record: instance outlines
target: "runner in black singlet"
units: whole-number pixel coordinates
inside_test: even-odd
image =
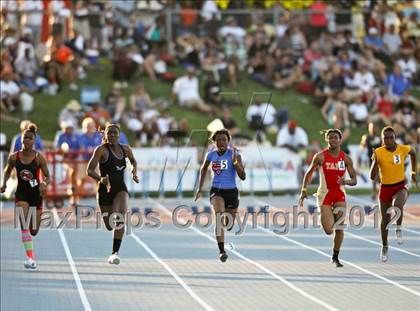
[[[126,156],[129,160],[132,167],[132,178],[137,184],[139,181],[137,174],[137,164],[131,149],[128,145],[122,145],[118,143],[119,139],[120,129],[118,125],[114,124],[108,124],[104,131],[104,140],[102,144],[96,148],[88,164],[87,171],[87,175],[98,181],[98,193],[97,198],[98,202],[106,228],[113,231],[113,244],[112,253],[108,260],[109,264],[119,264],[120,260],[118,253],[124,233],[125,225],[124,221],[128,205],[128,192],[124,180],[124,171],[126,167]],[[113,213],[121,213],[115,220],[115,227]],[[95,172],[99,162],[100,176]]]
[[[40,227],[42,208],[42,197],[45,193],[49,180],[49,174],[45,158],[40,153],[33,149],[36,137],[37,128],[35,124],[30,124],[22,133],[22,146],[21,150],[11,154],[8,159],[8,162],[4,171],[3,184],[0,189],[0,193],[4,193],[6,189],[6,185],[13,169],[15,167],[18,179],[18,184],[15,196],[15,212],[19,213],[20,217],[22,240],[27,258],[24,263],[24,267],[28,269],[36,269],[37,267],[34,254],[32,236],[37,235]],[[32,214],[29,207],[36,207],[36,213]],[[43,181],[41,178],[41,170],[43,175]],[[31,219],[35,216],[35,222]],[[24,219],[21,217],[23,213]]]

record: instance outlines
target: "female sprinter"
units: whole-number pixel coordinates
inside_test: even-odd
[[[10,155],[4,172],[3,184],[0,189],[0,193],[4,193],[6,189],[6,184],[13,169],[16,168],[18,183],[15,195],[15,212],[19,213],[20,217],[22,240],[27,258],[24,263],[25,269],[37,269],[37,265],[35,260],[32,237],[38,234],[40,226],[42,211],[42,198],[46,191],[49,180],[49,174],[45,158],[38,152],[33,149],[36,137],[37,127],[32,122],[22,133],[22,148],[18,151]],[[36,207],[36,213],[34,214],[30,211],[30,207]],[[43,180],[41,183],[40,172],[42,170]],[[22,219],[22,213],[23,211],[24,219]],[[31,218],[35,216],[35,221]]]
[[[132,167],[132,177],[135,182],[139,184],[139,179],[137,175],[137,164],[131,149],[128,145],[122,145],[118,143],[119,139],[120,129],[118,125],[114,124],[108,124],[104,131],[104,138],[103,143],[96,148],[88,164],[87,171],[87,175],[98,181],[98,193],[97,198],[98,202],[106,228],[110,231],[113,230],[113,242],[112,253],[108,259],[108,263],[113,264],[120,264],[120,258],[118,254],[124,233],[124,222],[128,204],[128,191],[124,181],[124,171],[126,167],[126,156],[129,160]],[[115,226],[109,222],[114,221],[113,213],[120,213],[124,217],[115,220]],[[100,176],[95,171],[99,162]]]
[[[224,129],[215,132],[211,139],[216,148],[207,153],[205,161],[202,166],[200,172],[200,176],[199,187],[196,193],[195,202],[200,198],[202,189],[209,165],[212,164],[213,178],[212,187],[210,191],[210,201],[217,216],[227,212],[232,216],[233,222],[230,228],[232,228],[235,220],[237,209],[239,205],[239,197],[238,190],[236,186],[236,173],[241,180],[245,180],[246,176],[242,160],[235,147],[227,148],[231,138],[228,130]],[[216,222],[216,226],[215,230],[219,251],[219,258],[222,262],[226,261],[228,257],[224,248],[224,229]]]
[[[333,212],[336,207],[346,207],[344,185],[354,186],[357,182],[356,173],[351,158],[347,156],[344,152],[340,150],[342,135],[341,131],[337,129],[329,129],[323,133],[328,144],[328,147],[315,155],[309,168],[304,177],[300,196],[299,205],[302,206],[305,198],[307,198],[307,186],[310,182],[314,171],[319,168],[320,176],[320,184],[317,193],[317,204],[321,209],[321,223],[326,234],[331,235],[334,231],[336,221],[343,216],[343,212],[339,211]],[[335,229],[332,261],[338,268],[343,266],[338,258],[340,249],[344,236],[343,230]],[[350,178],[348,181],[343,177],[347,168]],[[344,222],[344,218],[339,224],[341,226]]]
[[[411,174],[412,181],[417,185],[416,172],[416,154],[414,148],[408,145],[401,145],[396,143],[396,135],[395,131],[390,125],[382,129],[382,138],[383,146],[375,149],[372,157],[373,161],[370,172],[370,177],[374,182],[379,176],[380,182],[380,187],[378,200],[382,218],[381,225],[381,231],[382,245],[380,257],[383,262],[388,261],[388,225],[390,222],[391,214],[388,213],[388,209],[392,206],[398,209],[400,213],[400,217],[396,220],[397,226],[396,231],[397,241],[398,245],[403,243],[402,236],[401,227],[403,219],[403,208],[408,197],[408,188],[405,176],[405,161],[408,155],[410,155],[412,171]]]

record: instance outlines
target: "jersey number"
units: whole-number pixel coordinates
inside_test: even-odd
[[[31,187],[36,187],[38,185],[38,181],[35,179],[33,179],[29,181]]]
[[[401,158],[399,154],[397,154],[393,156],[394,164],[400,164],[401,162]]]
[[[228,169],[228,164],[227,162],[229,161],[225,160],[221,160],[221,170],[225,170]]]

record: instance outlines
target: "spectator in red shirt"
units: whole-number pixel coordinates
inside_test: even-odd
[[[310,12],[309,29],[309,38],[311,42],[314,39],[319,37],[321,33],[327,31],[327,29],[328,21],[326,16],[327,4],[322,1],[318,0],[311,4],[309,8]]]
[[[188,0],[184,2],[184,5],[180,12],[182,27],[183,25],[183,32],[189,32],[194,33],[194,29],[193,29],[197,21],[199,11],[194,8],[193,7],[192,1]]]
[[[392,124],[393,116],[393,111],[394,109],[393,104],[389,98],[388,94],[385,90],[381,90],[380,95],[376,103],[376,105],[373,109],[371,113],[370,120],[372,122],[376,122],[380,120],[386,125],[390,125]]]
[[[97,129],[100,125],[105,125],[106,123],[111,121],[111,117],[108,111],[100,106],[98,102],[92,104],[91,109],[91,110],[86,112],[83,118],[83,119],[87,118],[91,118],[95,121],[95,125]]]

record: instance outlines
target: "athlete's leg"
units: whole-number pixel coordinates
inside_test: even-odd
[[[231,231],[234,226],[237,213],[237,208],[227,208],[229,209],[225,209],[227,213],[231,216],[232,222],[228,229],[226,230]],[[228,220],[226,216],[225,218],[225,226],[229,225],[228,224]]]
[[[333,247],[334,254],[338,256],[339,251],[340,253],[341,244],[343,243],[344,235],[344,231],[341,229],[335,229],[334,244],[334,249]],[[342,218],[344,214],[343,211],[339,210],[335,213],[334,214],[334,210],[333,209],[334,218],[334,222],[337,222],[341,217],[342,219],[341,221],[336,224],[339,225],[344,225],[344,222],[345,218]],[[333,208],[341,208],[346,207],[346,202],[342,201],[335,203],[335,207]]]
[[[401,213],[401,215],[397,221],[397,225],[398,227],[402,225],[403,217],[403,208],[408,198],[408,190],[405,188],[403,188],[395,194],[393,201],[393,206],[400,209]]]
[[[379,204],[381,213],[381,233],[382,245],[384,246],[388,246],[388,232],[387,227],[390,221],[391,217],[391,215],[387,213],[388,208],[391,206],[391,202],[386,202],[379,200]]]
[[[393,206],[399,209],[400,211],[400,216],[397,220],[397,227],[396,231],[397,241],[398,244],[403,244],[402,234],[401,227],[403,220],[403,213],[404,209],[403,209],[408,197],[408,189],[404,188],[399,191],[398,191],[394,197],[393,204]]]
[[[125,218],[127,210],[129,196],[128,198],[128,193],[124,191],[119,191],[116,195],[114,199],[113,206],[113,212],[122,214],[122,218],[116,220],[116,225],[122,228],[114,229],[113,236],[113,247],[112,254],[118,253],[125,230]]]
[[[19,218],[21,229],[21,237],[24,248],[27,258],[24,264],[25,268],[29,269],[36,269],[36,264],[34,260],[33,241],[30,231],[30,226],[27,222],[31,223],[33,219],[28,219],[29,211],[29,206],[28,202],[24,201],[18,201],[15,206],[15,212],[19,213]],[[23,212],[23,218],[21,212]]]
[[[333,207],[330,205],[322,205],[321,208],[321,223],[324,230],[327,235],[329,235],[333,234],[333,228],[335,220],[333,212]]]
[[[329,235],[333,234],[334,230],[335,216],[333,212],[333,207],[330,205],[322,205],[321,208],[321,223],[326,234]],[[337,245],[341,246],[342,239],[343,235],[339,233],[337,236],[337,230],[334,239],[334,249],[332,258],[332,262],[336,264],[336,267],[342,267],[342,264],[339,262],[338,257],[339,247],[337,252],[335,248]]]
[[[387,213],[388,208],[391,206],[391,202],[386,202],[379,200],[379,204],[381,212],[381,231],[382,245],[380,255],[380,259],[385,263],[388,259],[388,231],[387,227],[390,221],[391,217],[391,215]]]
[[[36,208],[36,216],[35,227],[32,226],[32,222],[30,222],[30,232],[32,236],[36,236],[39,231],[40,227],[42,212],[42,208]]]
[[[218,244],[219,252],[221,257],[219,258],[224,262],[227,258],[224,247],[224,230],[220,223],[216,220],[215,233],[216,239]],[[225,202],[223,198],[219,196],[214,196],[210,201],[212,205],[217,219],[218,215],[219,215],[225,212]]]
[[[216,217],[221,214],[225,212],[225,202],[223,198],[219,196],[214,196],[210,201],[213,207]],[[223,228],[219,228],[220,223],[219,225],[216,221],[216,226],[215,231],[216,239],[218,243],[223,243],[224,241],[224,232]]]
[[[110,217],[113,211],[113,205],[100,205],[99,208],[100,206],[101,215],[103,219],[103,221],[107,230],[112,231],[113,229],[110,222]]]

